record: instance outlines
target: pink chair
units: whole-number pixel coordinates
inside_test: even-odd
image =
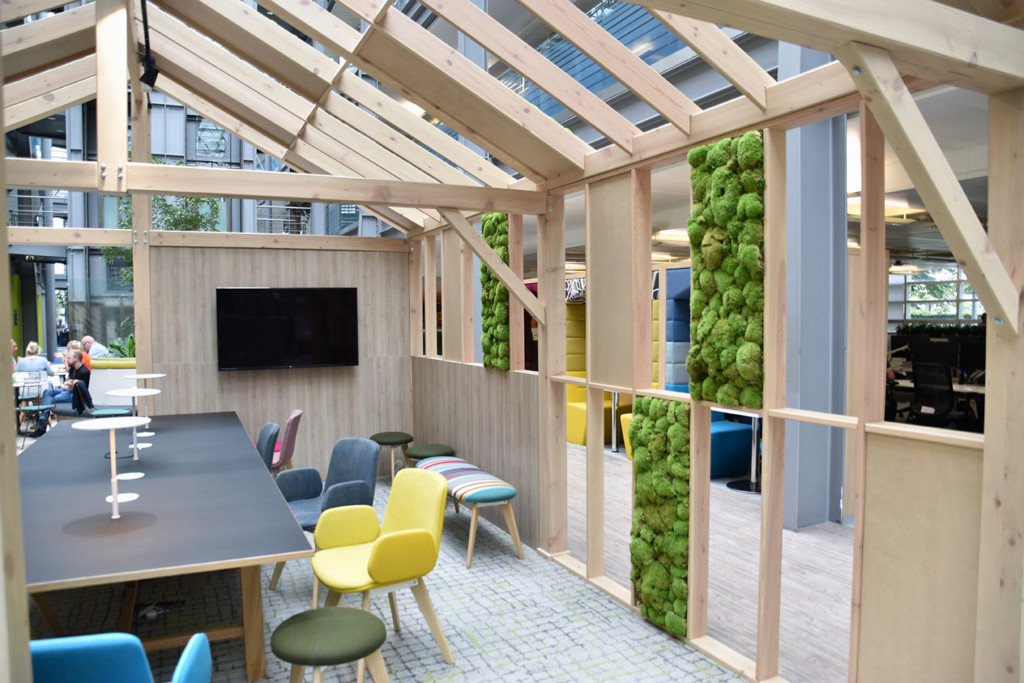
[[[288,469],[292,467],[291,462],[294,452],[297,430],[303,411],[299,409],[294,409],[286,422],[280,448],[275,450],[271,467],[272,472],[276,472],[284,469]]]

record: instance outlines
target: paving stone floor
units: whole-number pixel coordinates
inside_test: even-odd
[[[470,515],[464,507],[458,515],[449,502],[438,564],[425,580],[456,663],[446,664],[409,590],[404,589],[397,595],[401,632],[392,631],[387,598],[375,596],[372,609],[390,628],[382,652],[392,681],[740,681],[744,680],[656,627],[577,576],[524,547],[525,560],[516,559],[509,534],[481,517],[472,568],[464,567]],[[137,617],[133,630],[140,636],[199,630],[206,626],[240,622],[238,574],[230,571],[153,580],[140,583],[137,613],[154,604],[153,618]],[[288,681],[289,666],[275,657],[269,649],[270,633],[286,618],[311,607],[313,577],[309,560],[288,562],[277,590],[267,589],[273,565],[262,568],[268,681]],[[124,595],[121,585],[55,592],[49,599],[69,634],[115,630]],[[241,639],[213,642],[214,682],[245,682],[244,657]],[[156,681],[170,681],[179,650],[149,653]],[[326,681],[355,681],[355,665],[342,665],[325,669]],[[46,637],[50,632],[33,604],[30,614],[34,637]],[[382,515],[390,486],[383,480],[377,486],[375,507]],[[358,608],[359,596],[343,596],[342,605]]]

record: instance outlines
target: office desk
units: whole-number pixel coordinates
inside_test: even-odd
[[[111,519],[109,504],[104,500],[109,491],[108,433],[73,432],[69,423],[60,423],[19,457],[27,590],[34,596],[55,590],[127,582],[126,608],[134,611],[134,583],[144,579],[238,568],[241,574],[243,624],[207,630],[212,639],[244,637],[248,680],[265,678],[265,669],[260,564],[310,557],[314,552],[234,412],[214,414],[152,417],[162,434],[143,460],[129,462],[122,469],[144,474],[131,484],[139,499],[120,506],[121,519]],[[147,641],[147,650],[184,645],[182,636],[170,636]],[[118,449],[127,448],[128,435],[118,434]]]
[[[985,384],[967,384],[953,383],[952,386],[954,393],[971,394],[979,394],[983,396],[985,393]],[[914,387],[914,380],[904,379],[900,379],[896,381],[896,387],[905,390],[913,391]]]

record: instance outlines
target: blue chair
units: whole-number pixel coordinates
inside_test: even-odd
[[[275,447],[280,429],[280,425],[273,422],[267,422],[261,428],[255,446],[260,455],[267,467],[268,471],[272,471]]]
[[[154,679],[141,641],[137,636],[126,633],[102,633],[96,634],[34,640],[30,642],[34,683],[108,683],[112,681],[153,683]],[[171,683],[210,683],[212,675],[212,660],[209,643],[206,634],[199,633],[192,636],[179,659]]]
[[[326,478],[322,480],[319,472],[314,468],[297,468],[280,471],[276,478],[278,486],[300,525],[306,531],[313,531],[323,511],[335,507],[350,505],[372,505],[374,500],[380,445],[370,439],[359,437],[347,437],[338,440],[333,448]],[[284,566],[284,562],[278,562],[268,587],[274,589]]]

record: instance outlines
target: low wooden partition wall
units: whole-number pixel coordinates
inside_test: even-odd
[[[255,438],[261,425],[269,420],[283,424],[292,409],[303,409],[294,459],[296,464],[326,471],[333,443],[343,436],[366,436],[384,430],[413,431],[409,345],[408,282],[409,245],[405,240],[385,239],[363,241],[367,250],[359,250],[359,239],[331,238],[335,248],[316,249],[317,238],[273,236],[274,241],[294,246],[308,244],[311,248],[257,248],[151,245],[149,273],[152,291],[153,371],[168,374],[155,385],[163,391],[154,402],[157,413],[200,413],[230,410],[237,411],[248,432]],[[217,363],[215,289],[226,286],[357,287],[359,316],[359,366],[345,367],[218,372]],[[154,241],[181,239],[192,245],[205,236],[181,233],[166,235],[154,234]],[[232,244],[271,239],[271,236],[229,235]],[[337,249],[346,244],[354,250]],[[265,343],[254,337],[252,344]]]
[[[864,528],[858,667],[860,680],[869,681],[964,681],[973,679],[975,645],[973,635],[976,622],[981,515],[983,439],[981,435],[926,428],[911,429],[890,423],[868,425],[866,462]]]
[[[540,515],[542,491],[540,484],[540,459],[537,446],[538,432],[538,379],[536,373],[527,371],[498,371],[477,365],[424,357],[412,357],[412,432],[416,443],[443,443],[453,447],[456,455],[515,486],[518,493],[512,504],[522,542],[531,547],[539,547],[542,532]],[[504,530],[505,524],[498,507],[488,507],[481,510],[485,517]]]

